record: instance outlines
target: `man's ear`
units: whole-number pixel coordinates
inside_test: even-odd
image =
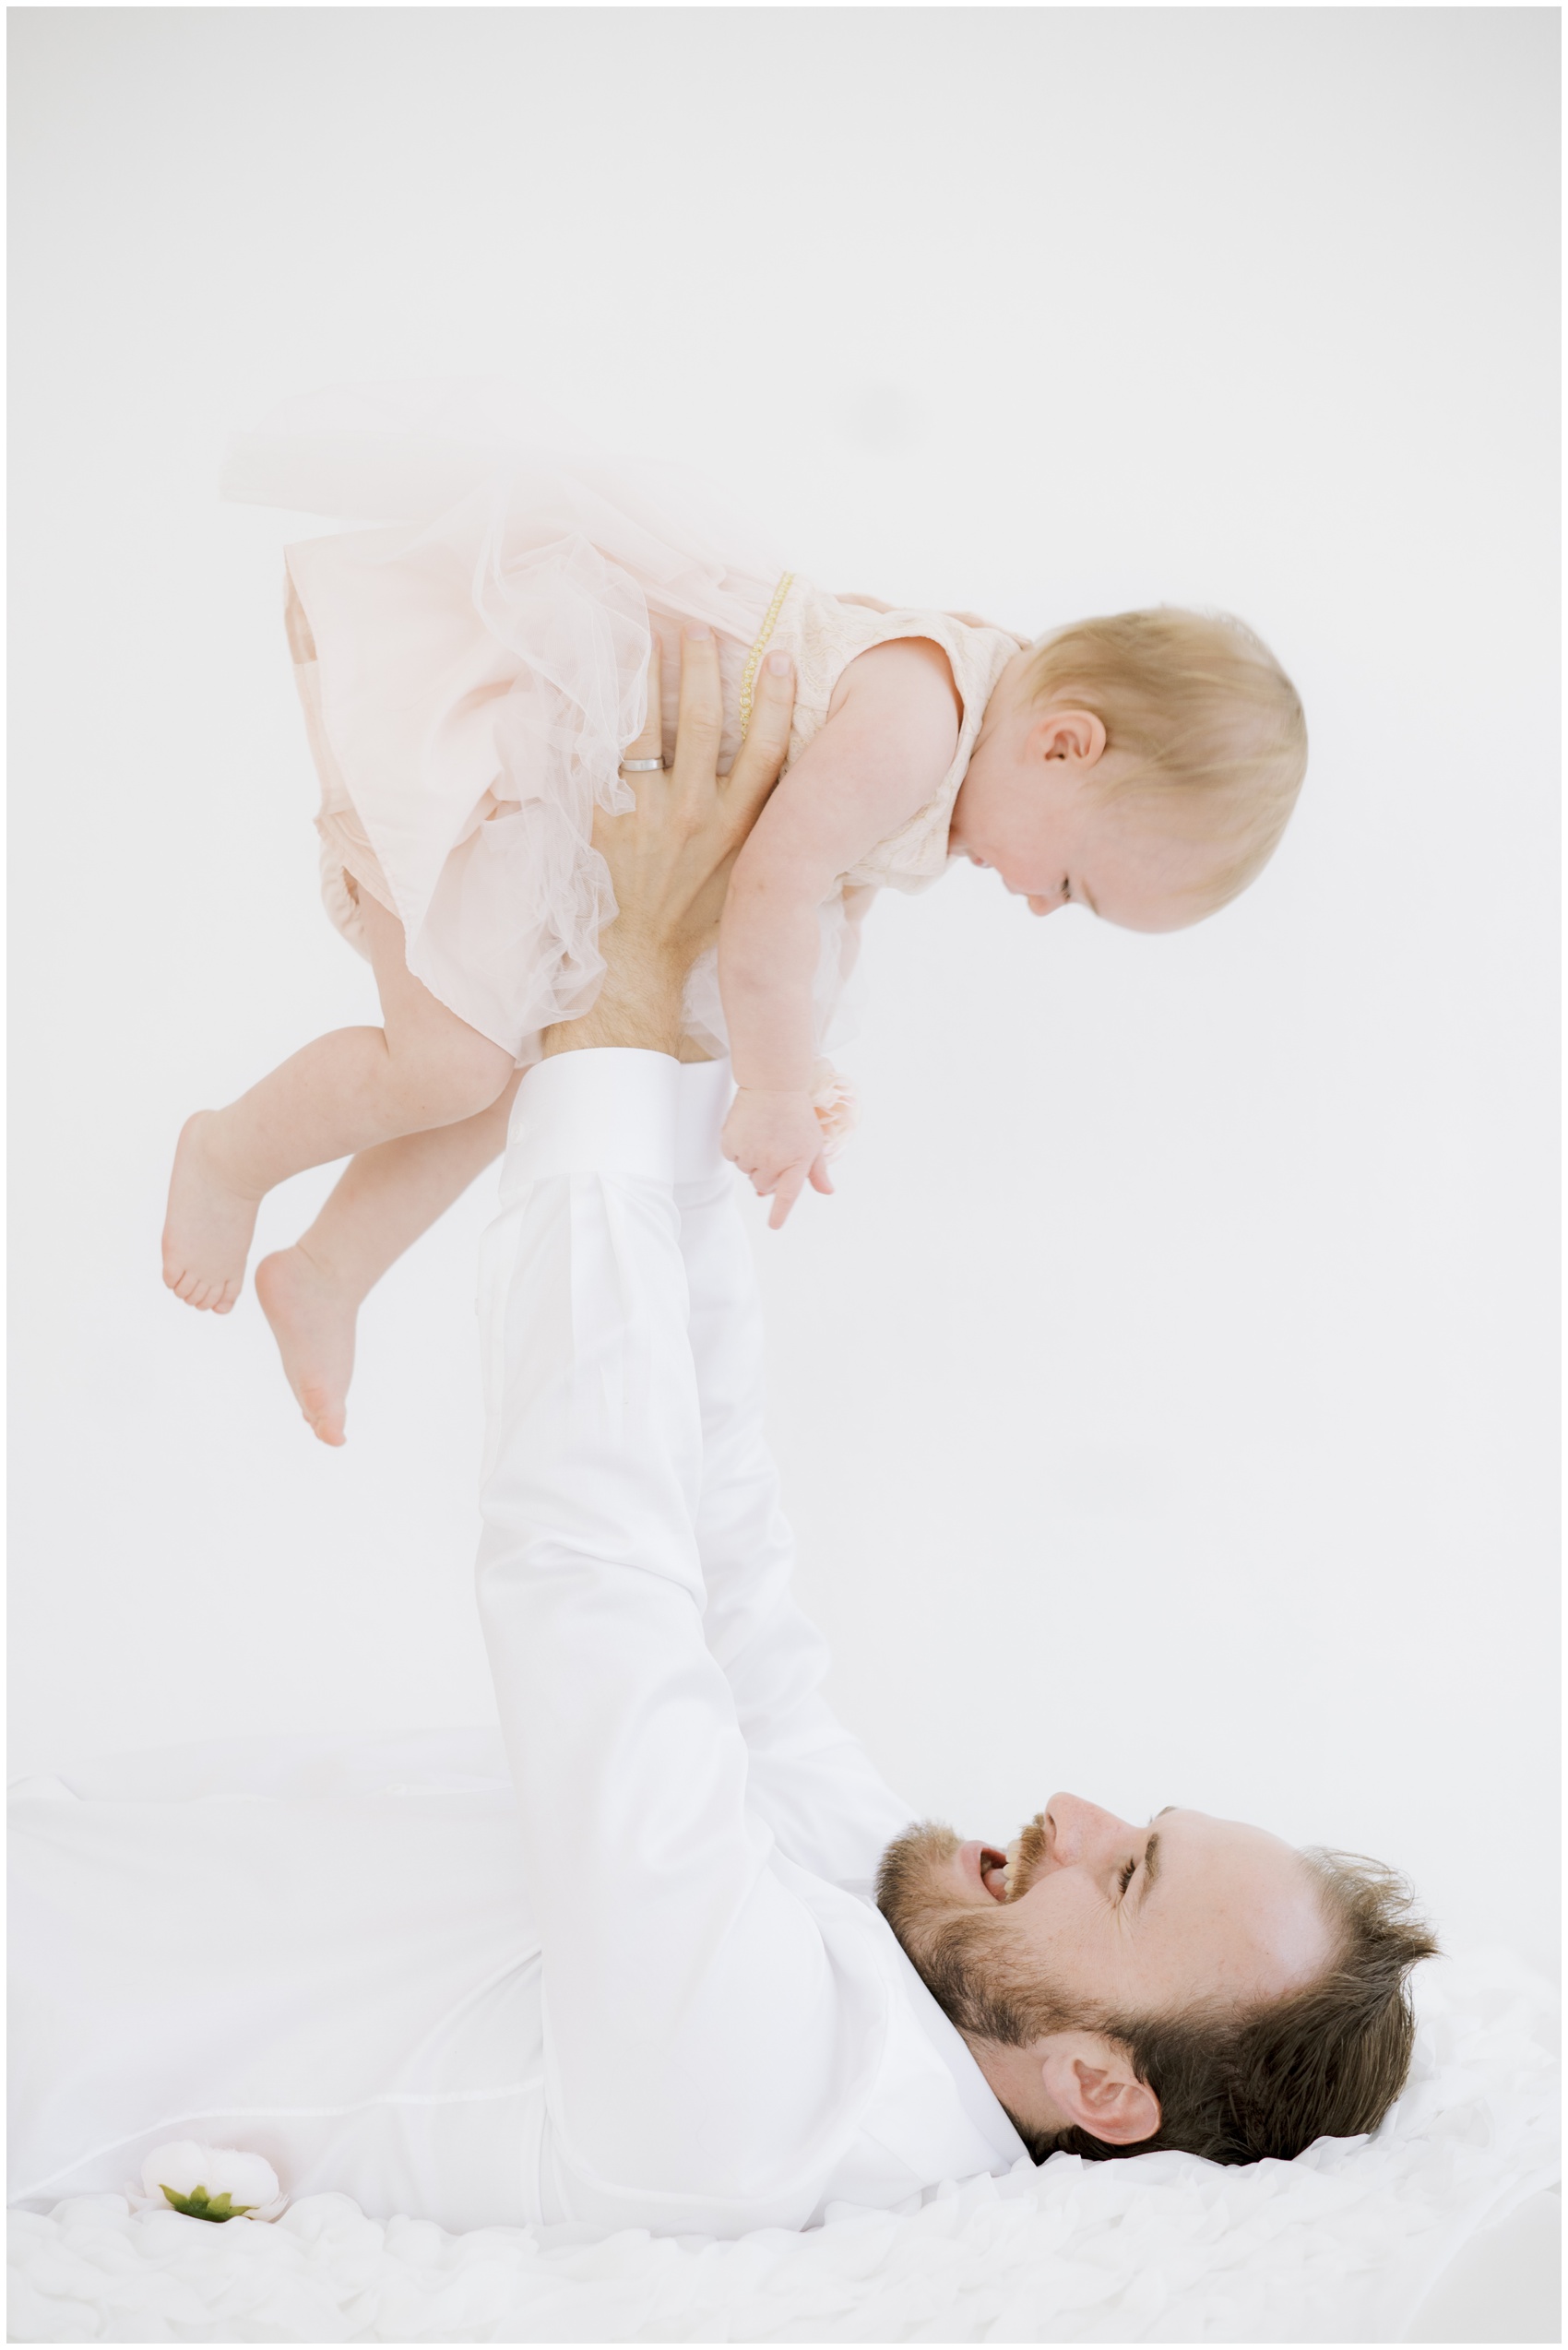
[[[1063,762],[1080,771],[1094,767],[1107,749],[1107,731],[1101,719],[1090,711],[1066,706],[1052,706],[1040,715],[1030,729],[1027,740],[1027,755],[1031,759]]]
[[[1098,2035],[1064,2032],[1039,2043],[1041,2079],[1051,2107],[1069,2123],[1108,2144],[1136,2145],[1158,2132],[1161,2119],[1158,2101],[1148,2086],[1138,2079],[1124,2051]]]

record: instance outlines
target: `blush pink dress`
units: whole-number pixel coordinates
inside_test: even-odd
[[[619,763],[644,725],[650,632],[664,642],[665,749],[673,743],[682,623],[700,619],[715,631],[725,697],[724,766],[741,744],[757,661],[775,646],[793,655],[798,681],[790,760],[814,738],[843,669],[862,650],[897,637],[932,637],[947,652],[964,711],[956,755],[939,789],[917,815],[843,876],[821,908],[818,1042],[829,1042],[867,891],[924,889],[944,871],[951,811],[992,687],[1021,640],[936,611],[869,610],[815,588],[683,469],[645,460],[544,453],[511,426],[504,400],[458,386],[449,391],[327,394],[289,404],[231,445],[222,485],[228,497],[370,523],[287,549],[286,626],[319,783],[323,896],[333,920],[363,951],[356,894],[366,890],[402,922],[409,968],[440,1001],[524,1064],[537,1058],[541,1029],[589,1008],[603,971],[596,935],[614,909],[607,870],[590,840],[593,811],[631,805]],[[692,974],[687,1023],[714,1050],[727,1044],[712,955]]]

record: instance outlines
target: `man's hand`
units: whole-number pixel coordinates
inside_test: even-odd
[[[715,939],[732,863],[777,781],[788,747],[795,686],[787,655],[769,655],[758,671],[747,738],[727,778],[717,775],[723,708],[717,647],[709,630],[690,623],[683,633],[680,705],[674,758],[668,770],[628,777],[636,793],[636,809],[617,818],[596,813],[593,839],[609,866],[619,913],[599,938],[607,968],[599,997],[588,1014],[545,1031],[544,1054],[591,1047],[630,1047],[675,1054],[680,1044],[683,990],[691,963]],[[649,666],[647,721],[627,761],[661,755],[660,647],[655,635]]]

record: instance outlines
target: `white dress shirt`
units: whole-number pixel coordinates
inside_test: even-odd
[[[723,1063],[684,1068],[659,1053],[587,1049],[548,1061],[525,1075],[481,1281],[488,1428],[478,1585],[540,1942],[544,2095],[536,2195],[543,2215],[705,2235],[812,2224],[835,2202],[894,2207],[943,2179],[1010,2168],[1024,2147],[980,2072],[867,1896],[882,1848],[910,1818],[822,1700],[826,1648],[790,1597],[790,1544],[763,1432],[760,1323],[748,1248],[717,1139],[731,1088]]]
[[[454,2229],[570,2220],[695,2235],[809,2224],[836,2202],[897,2207],[944,2179],[1009,2169],[1025,2151],[959,2036],[925,1990],[868,1897],[880,1850],[909,1817],[821,1699],[826,1649],[790,1599],[790,1545],[762,1432],[761,1328],[732,1177],[717,1152],[729,1072],[629,1051],[576,1050],[525,1076],[480,1288],[489,1416],[480,1595],[516,1790],[487,1733],[425,1733],[399,1739],[250,1739],[106,1760],[12,1791],[11,2198],[39,2204],[134,2184],[151,2148],[180,2138],[265,2154],[291,2198],[339,2190],[379,2220],[408,2213]]]

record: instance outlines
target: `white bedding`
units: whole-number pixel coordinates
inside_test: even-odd
[[[1167,2153],[1096,2166],[1067,2157],[938,2192],[909,2216],[844,2212],[803,2237],[770,2231],[730,2243],[655,2240],[643,2234],[487,2229],[455,2237],[414,2216],[376,2225],[343,2195],[312,2195],[272,2224],[211,2225],[99,2194],[12,2215],[13,2341],[1360,2341],[1404,2339],[1428,2293],[1456,2254],[1559,2178],[1552,1993],[1545,1983],[1500,1952],[1424,1969],[1418,2061],[1407,2095],[1372,2141],[1324,2142],[1295,2162],[1226,2170]]]

